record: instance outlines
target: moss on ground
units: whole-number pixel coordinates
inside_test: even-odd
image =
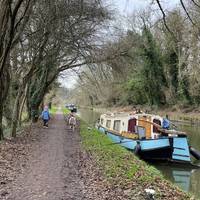
[[[98,166],[103,172],[106,178],[111,182],[115,183],[120,183],[120,186],[124,185],[125,186],[129,184],[129,183],[133,184],[134,183],[141,187],[143,194],[145,188],[153,188],[156,192],[156,199],[176,199],[181,200],[194,199],[188,194],[187,194],[171,183],[163,178],[162,174],[157,169],[136,157],[132,152],[128,151],[120,146],[112,143],[112,141],[105,135],[100,133],[98,130],[89,128],[85,122],[81,121],[80,126],[80,132],[82,139],[82,144],[85,150],[90,153],[95,160]],[[134,195],[134,189],[133,192]]]

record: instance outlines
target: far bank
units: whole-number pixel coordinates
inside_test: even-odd
[[[152,114],[156,114],[162,116],[162,117],[167,116],[170,120],[188,124],[199,125],[200,125],[200,108],[188,107],[171,107],[173,108],[165,107],[161,108],[145,106],[115,106],[111,107],[95,106],[94,107],[90,106],[79,106],[79,108],[83,108],[93,110],[96,112],[100,113],[113,112],[133,112],[135,109],[139,109],[143,112]]]

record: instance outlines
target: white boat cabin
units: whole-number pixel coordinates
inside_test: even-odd
[[[111,113],[103,114],[100,116],[100,120],[99,125],[106,130],[116,134],[121,135],[125,137],[136,139],[136,138],[143,139],[153,139],[157,138],[161,135],[160,134],[157,127],[156,128],[155,124],[162,126],[163,120],[163,118],[157,115],[147,114],[143,113],[141,114],[137,114],[122,112],[124,113]]]

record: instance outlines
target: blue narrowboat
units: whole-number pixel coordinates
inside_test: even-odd
[[[196,159],[200,159],[200,153],[196,150],[189,146],[187,137],[186,133],[175,130],[170,130],[166,125],[166,119],[161,117],[157,115],[141,113],[138,114],[134,113],[128,113],[124,112],[120,113],[113,113],[101,114],[99,122],[96,127],[103,133],[105,133],[113,142],[122,146],[130,150],[135,152],[140,158],[147,160],[157,160],[170,161],[180,163],[192,163],[191,155],[193,155]]]

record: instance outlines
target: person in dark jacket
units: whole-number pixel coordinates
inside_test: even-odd
[[[42,115],[41,115],[43,122],[43,126],[47,128],[48,126],[48,121],[50,120],[50,116],[48,108],[48,106],[45,106],[43,112],[42,110]]]

